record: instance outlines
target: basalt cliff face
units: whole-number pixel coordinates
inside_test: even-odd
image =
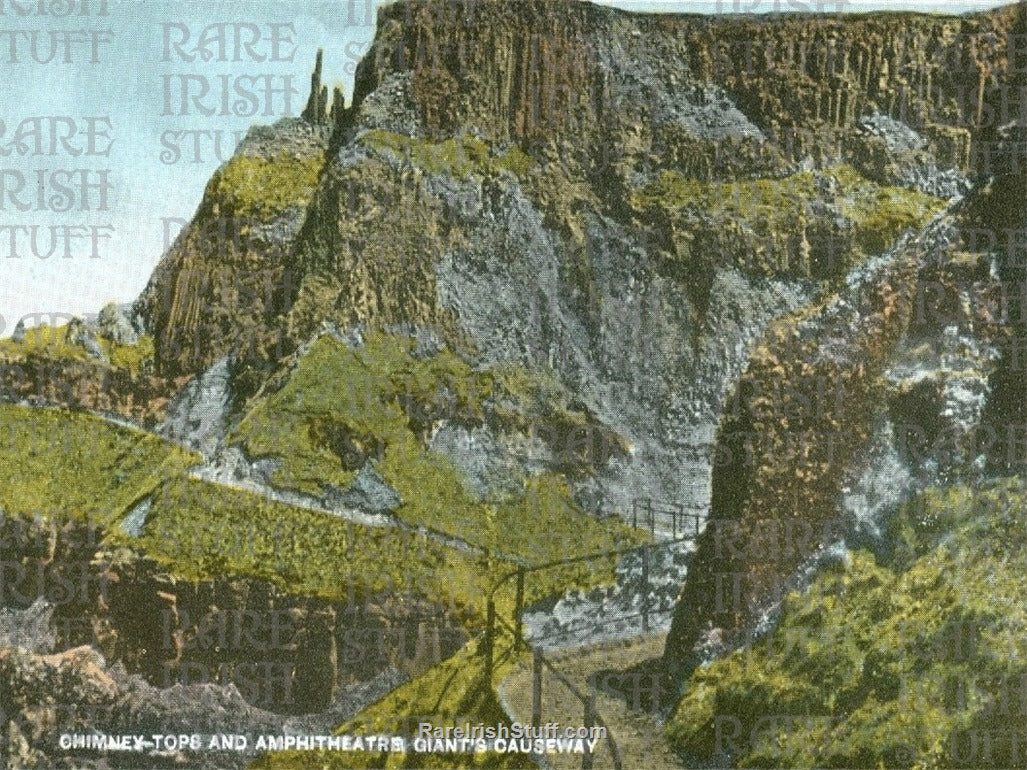
[[[572,143],[582,154],[612,165],[645,157],[673,122],[687,127],[696,85],[715,84],[723,87],[733,105],[785,150],[796,152],[831,149],[831,129],[850,130],[861,116],[880,110],[933,135],[951,161],[968,161],[969,141],[1015,114],[1015,103],[996,99],[1008,70],[1021,65],[1010,60],[1009,34],[1017,11],[1012,8],[968,18],[912,15],[718,17],[631,14],[572,3],[520,3],[500,8],[490,3],[400,3],[381,13],[375,45],[358,71],[356,103],[398,74],[410,74],[410,102],[423,129],[444,136],[472,127],[499,141]],[[721,125],[721,134],[741,138],[740,126]],[[684,145],[703,137],[678,135]]]
[[[413,2],[382,8],[375,41],[358,69],[352,105],[328,96],[316,67],[304,116],[255,129],[211,180],[193,220],[165,255],[136,306],[154,343],[154,382],[193,382],[173,403],[163,431],[203,452],[202,477],[376,526],[399,509],[430,529],[439,510],[421,498],[467,484],[453,508],[489,507],[487,520],[524,489],[546,490],[573,514],[628,513],[642,498],[676,504],[706,521],[676,605],[663,663],[678,683],[699,663],[773,627],[782,597],[851,545],[887,550],[888,516],[925,487],[1013,472],[1023,462],[1005,425],[1026,403],[1013,340],[1022,335],[1016,232],[1023,226],[1022,111],[1025,106],[1022,6],[962,17],[904,15],[721,17],[633,14],[572,2]],[[336,677],[345,608],[250,582],[223,588],[178,584],[133,557],[119,606],[95,621],[113,629],[112,647],[152,684],[162,661],[143,661],[118,614],[143,594],[168,618],[173,663],[188,664],[190,626],[175,619],[248,606],[289,614]],[[349,620],[388,630],[430,606],[362,608]],[[356,673],[365,678],[394,666],[400,654],[391,649]],[[477,558],[481,544],[446,533],[445,545]],[[296,681],[318,678],[298,653],[288,659]],[[668,556],[664,587],[682,581],[682,560]],[[4,661],[17,676],[53,660]],[[365,410],[354,407],[357,384],[374,390]],[[325,708],[333,693],[323,692],[301,712]],[[582,436],[603,448],[571,449]]]
[[[732,19],[674,15],[644,16],[573,3],[491,3],[417,2],[394,4],[381,12],[376,41],[358,69],[353,107],[304,111],[305,119],[254,132],[212,182],[193,224],[168,254],[147,290],[145,306],[158,339],[158,360],[166,370],[196,372],[258,328],[282,328],[286,347],[311,324],[284,324],[299,284],[348,267],[315,259],[318,252],[345,250],[340,224],[377,243],[369,222],[345,222],[369,211],[360,188],[385,172],[371,164],[344,175],[346,152],[368,128],[441,142],[458,135],[483,140],[502,162],[478,164],[481,146],[428,148],[435,167],[445,166],[455,151],[465,172],[516,170],[533,159],[545,163],[544,176],[523,187],[555,236],[571,249],[575,275],[585,268],[584,216],[592,210],[633,225],[632,190],[668,168],[702,180],[780,174],[808,156],[821,163],[845,158],[873,177],[885,178],[904,162],[930,158],[940,167],[966,170],[987,152],[994,128],[1015,116],[1019,100],[1003,88],[1011,61],[1010,35],[1014,9],[962,19],[916,16],[901,17]],[[413,264],[388,264],[390,254],[364,258],[364,269],[376,271],[339,299],[340,312],[369,317],[441,320],[424,303],[435,304],[431,278]],[[381,228],[400,237],[385,249],[433,266],[453,245],[420,226],[453,218],[449,210],[427,211]],[[922,133],[922,143],[897,149],[860,119],[876,113],[892,116]],[[414,169],[383,175],[397,200],[377,197],[384,211],[409,206]],[[251,194],[265,182],[276,188],[274,198],[255,204]],[[426,296],[383,301],[397,286]],[[402,236],[404,224],[424,239],[420,244]],[[504,155],[514,145],[528,157]],[[558,157],[561,174],[544,162]],[[336,139],[326,154],[331,128]]]
[[[337,227],[343,223],[374,245],[377,233],[358,218],[368,216],[365,195],[384,191],[360,189],[385,172],[373,165],[340,175],[360,133],[371,128],[434,141],[469,135],[502,152],[513,146],[546,165],[542,178],[523,185],[547,227],[570,250],[568,274],[578,275],[586,268],[585,215],[598,211],[628,225],[636,218],[630,191],[668,168],[702,180],[782,173],[807,157],[822,164],[844,157],[873,179],[931,182],[913,171],[917,163],[966,171],[987,164],[995,129],[1018,115],[1019,95],[1006,88],[1007,74],[1021,65],[1012,36],[1016,8],[963,18],[916,16],[718,18],[674,15],[644,16],[577,3],[409,2],[382,10],[375,42],[358,69],[353,107],[304,111],[307,119],[256,132],[211,183],[195,221],[170,251],[146,292],[146,309],[158,338],[158,360],[167,371],[196,372],[248,334],[266,356],[276,353],[259,329],[281,331],[285,348],[309,328],[285,323],[298,284],[337,271],[312,256],[309,243],[339,252]],[[339,312],[386,319],[406,316],[437,320],[424,303],[435,304],[431,278],[413,264],[401,265],[369,254],[364,268],[375,272],[339,299]],[[377,197],[383,210],[428,206],[419,216],[381,228],[400,236],[386,250],[434,265],[453,245],[421,224],[446,224],[452,212],[430,209],[437,193],[419,203],[412,189],[416,168],[381,179],[399,198]],[[890,116],[918,130],[922,140],[900,147],[862,120],[875,113]],[[373,288],[383,279],[425,294],[403,313],[380,299],[397,293]],[[255,206],[244,188],[268,182],[276,188],[274,199]],[[430,152],[438,166],[451,151],[482,148],[444,147]],[[424,239],[419,243],[402,236],[404,226]],[[328,135],[335,127],[335,140],[327,153]],[[318,179],[320,156],[328,173]],[[333,200],[338,211],[323,211]],[[652,253],[652,238],[641,244]]]
[[[155,336],[157,370],[168,375],[194,375],[229,354],[239,402],[324,327],[427,330],[479,367],[509,363],[551,372],[595,419],[625,438],[630,451],[612,456],[589,479],[575,482],[576,501],[591,511],[628,508],[639,497],[673,501],[717,519],[747,521],[745,510],[770,520],[830,518],[873,442],[896,427],[865,409],[890,371],[898,410],[926,389],[896,370],[917,339],[935,351],[952,328],[974,323],[971,312],[946,325],[916,326],[916,307],[969,302],[955,286],[987,269],[987,250],[966,241],[952,215],[904,242],[976,181],[1000,171],[1003,126],[1021,114],[1022,9],[1014,7],[963,17],[904,15],[721,17],[631,14],[581,3],[412,2],[381,9],[375,41],[358,68],[352,106],[327,108],[317,69],[305,117],[255,130],[211,182],[196,217],[162,261],[139,304]],[[716,564],[741,558],[740,573],[758,561],[718,542],[712,556],[702,543],[667,655],[676,665],[714,624],[701,599]],[[782,386],[804,405],[846,391],[810,418],[757,403]],[[793,449],[810,455],[796,466],[785,444],[804,433],[839,436],[837,447]],[[824,542],[814,536],[769,572],[787,577]],[[989,379],[988,354],[977,351],[978,378]],[[743,627],[760,613],[741,610],[729,625]],[[946,388],[932,378],[941,407]]]
[[[1021,116],[996,127],[983,125],[988,159],[972,169],[977,181],[964,198],[909,239],[902,240],[880,258],[849,274],[841,290],[775,325],[754,352],[725,407],[718,435],[710,523],[700,541],[668,638],[665,660],[671,670],[688,668],[729,647],[754,641],[775,625],[785,595],[803,589],[824,561],[836,560],[850,548],[868,548],[887,561],[895,546],[891,521],[897,510],[927,487],[982,483],[993,476],[1017,473],[1025,461],[1020,440],[1025,393],[1020,375],[1023,331],[1022,252],[1017,243],[1024,224],[1024,122]],[[1022,72],[1007,71],[996,89],[983,89],[978,115],[993,114],[1025,92]],[[1023,15],[1014,18],[1013,36],[1025,29]]]
[[[551,369],[604,421],[630,438],[635,452],[609,468],[596,500],[623,505],[638,495],[677,499],[702,510],[708,502],[710,454],[721,403],[767,323],[804,305],[866,255],[884,251],[904,227],[922,223],[938,201],[964,189],[963,176],[990,144],[994,124],[1013,106],[1004,90],[1015,10],[958,19],[925,16],[836,18],[776,17],[764,19],[632,14],[575,3],[479,3],[411,2],[382,9],[374,45],[358,68],[353,105],[326,113],[322,88],[304,118],[255,131],[212,181],[194,221],[163,260],[141,302],[155,337],[159,372],[193,375],[236,349],[240,394],[253,392],[274,366],[328,321],[344,329],[354,324],[430,326],[481,363],[509,361]],[[906,194],[897,217],[860,204],[894,186]],[[272,200],[254,201],[253,190],[274,188]]]

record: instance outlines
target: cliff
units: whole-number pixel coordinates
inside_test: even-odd
[[[962,19],[911,16],[900,26],[874,17],[745,19],[637,15],[575,3],[411,3],[383,7],[374,44],[358,69],[352,107],[327,115],[316,69],[306,118],[255,131],[212,180],[195,219],[164,258],[141,301],[156,340],[159,371],[194,375],[232,351],[239,399],[252,395],[277,364],[328,321],[338,326],[411,324],[437,329],[449,345],[484,364],[503,360],[552,369],[601,419],[636,443],[636,458],[611,467],[596,504],[625,506],[643,491],[703,508],[708,500],[708,461],[721,400],[767,322],[806,303],[824,286],[928,216],[960,186],[972,139],[989,135],[987,110],[950,104],[967,76],[990,96],[1002,80],[1009,12]],[[255,178],[274,190],[273,199],[254,205],[245,192]],[[986,61],[988,75],[966,74],[966,62]],[[204,238],[226,225],[243,238]],[[760,75],[768,61],[775,77]]]
[[[693,666],[773,628],[786,597],[843,547],[885,548],[889,517],[926,487],[1010,470],[995,442],[982,449],[976,439],[1023,405],[1021,379],[1000,343],[1020,332],[1023,319],[994,310],[994,300],[1022,278],[1015,267],[993,265],[996,248],[980,245],[981,231],[1020,227],[1020,173],[1007,169],[1025,95],[1022,6],[958,17],[910,14],[725,16],[641,15],[570,2],[442,2],[414,0],[381,8],[375,41],[358,69],[350,108],[337,96],[329,113],[318,55],[304,117],[256,130],[211,181],[194,221],[164,258],[139,304],[154,334],[158,372],[181,377],[216,371],[230,381],[212,461],[216,469],[316,497],[319,504],[368,490],[425,524],[452,525],[422,500],[423,489],[444,492],[451,508],[471,511],[510,498],[511,480],[557,490],[561,514],[625,512],[640,498],[671,501],[708,517],[674,612],[663,664],[680,687]],[[494,417],[502,395],[480,401],[436,381],[440,371],[460,371],[476,386],[508,367],[522,374],[536,392],[566,394],[568,423],[623,442],[583,467],[561,468],[550,446],[528,450],[538,417],[512,425]],[[316,372],[344,390],[373,380],[382,389],[373,403],[398,410],[377,421],[331,401]],[[455,410],[412,416],[441,395],[455,399]],[[207,235],[226,226],[243,236],[221,244]],[[393,391],[428,366],[405,401]],[[500,515],[531,515],[528,507],[510,507]],[[322,411],[305,417],[297,397]]]
[[[517,169],[540,163],[543,171],[521,182],[551,228],[579,252],[569,257],[566,272],[582,273],[583,211],[599,211],[626,225],[638,222],[631,192],[669,170],[700,180],[786,175],[805,157],[822,166],[845,161],[879,183],[899,182],[894,149],[862,119],[869,115],[889,116],[918,132],[922,144],[901,150],[897,166],[922,161],[965,171],[982,166],[997,127],[1015,117],[1021,99],[1005,86],[1007,71],[1020,53],[1010,31],[1016,14],[1010,9],[960,18],[906,15],[899,20],[877,15],[836,18],[781,16],[749,18],[632,14],[575,2],[465,3],[422,0],[382,8],[375,41],[358,68],[352,108],[335,99],[330,116],[317,65],[304,118],[255,132],[214,178],[192,224],[169,251],[144,295],[144,307],[157,336],[160,371],[194,374],[235,346],[256,348],[263,357],[277,358],[310,329],[286,322],[292,292],[309,272],[326,273],[297,237],[312,203],[316,215],[301,240],[332,250],[340,224],[353,228],[358,244],[378,244],[375,222],[347,223],[350,216],[367,217],[369,195],[391,212],[431,205],[432,193],[414,200],[417,168],[384,174],[378,163],[354,168],[353,153],[376,138],[362,137],[369,128],[400,134],[414,144],[380,136],[400,157],[430,154],[437,165],[456,153],[465,167],[491,155],[498,159],[472,171],[498,173],[514,147]],[[430,268],[452,243],[432,233],[452,229],[453,212],[427,210],[384,229],[400,231],[398,246],[425,261],[424,267],[389,265],[391,257],[368,254],[345,306],[357,314],[396,292],[369,299],[363,295],[381,281],[424,294],[413,303],[421,308],[432,295]],[[255,173],[275,191],[275,206],[253,209],[233,186]],[[337,260],[335,277],[353,267],[352,257]],[[425,240],[411,242],[401,234],[406,226]],[[330,131],[339,157],[326,158]],[[427,310],[411,310],[405,315],[439,319]],[[319,158],[332,172],[319,182]],[[385,183],[392,192],[362,186]]]
[[[410,95],[420,126],[431,135],[447,135],[473,127],[495,141],[568,142],[594,158],[616,163],[650,154],[661,124],[671,122],[698,84],[720,85],[737,108],[793,157],[816,151],[830,151],[862,115],[880,111],[929,134],[950,161],[967,163],[970,140],[989,136],[996,127],[1016,117],[1017,99],[1001,97],[1007,75],[1023,44],[1010,37],[1016,8],[963,17],[881,14],[842,17],[795,15],[737,16],[641,15],[579,3],[533,2],[510,4],[419,1],[391,5],[381,11],[375,44],[358,69],[354,100],[357,105],[397,74],[409,74]]]
[[[106,322],[69,322],[52,346],[35,345],[33,333],[0,345],[4,398],[164,418],[160,433],[200,452],[198,456],[81,415],[3,405],[11,479],[0,487],[12,515],[101,509],[106,537],[129,547],[78,554],[92,578],[112,582],[111,591],[55,611],[87,617],[87,627],[60,635],[50,647],[94,642],[120,669],[83,650],[0,652],[0,679],[29,684],[66,669],[71,689],[100,682],[99,703],[141,696],[140,713],[155,719],[172,707],[160,678],[202,667],[227,674],[180,697],[204,725],[209,697],[269,730],[283,723],[254,697],[227,691],[232,672],[269,640],[222,650],[204,647],[206,626],[248,612],[290,619],[297,632],[270,700],[294,688],[305,698],[278,710],[335,727],[400,667],[414,675],[481,629],[485,587],[513,561],[536,564],[643,541],[619,519],[645,500],[676,505],[706,522],[693,554],[681,545],[652,559],[581,565],[528,582],[525,626],[594,641],[595,625],[570,633],[582,617],[636,613],[644,589],[669,633],[661,667],[682,697],[670,723],[676,747],[705,764],[719,760],[708,738],[716,702],[745,715],[750,693],[770,711],[762,672],[775,670],[797,709],[894,708],[896,662],[863,637],[842,656],[849,683],[836,694],[804,666],[767,655],[755,671],[736,671],[737,650],[819,618],[798,599],[836,573],[860,584],[832,605],[832,623],[861,623],[865,600],[881,610],[875,629],[907,609],[881,603],[882,584],[910,602],[918,587],[901,577],[960,524],[945,516],[946,489],[975,489],[1024,465],[1016,428],[1027,410],[1021,366],[1024,198],[1024,7],[956,17],[911,14],[714,16],[632,14],[579,2],[407,0],[381,8],[375,40],[358,69],[350,107],[320,81],[326,54],[318,53],[303,116],[255,128],[209,182],[194,218],[165,254],[135,307],[145,331],[110,311]],[[425,705],[449,720],[453,697],[500,710],[458,655],[380,707]],[[37,532],[15,546],[26,566],[54,570],[60,545]],[[355,625],[391,641],[365,660],[341,660]],[[30,755],[45,738],[29,720],[0,747]],[[344,601],[355,580],[386,593],[354,607]],[[345,715],[331,701],[349,680],[362,680]],[[895,755],[868,747],[848,763],[874,767]],[[46,613],[22,601],[4,617],[35,623]],[[763,747],[727,759],[770,762]],[[992,501],[996,522],[1011,511],[1002,495]],[[944,573],[940,556],[916,569]]]
[[[800,587],[821,556],[840,544],[883,552],[892,547],[883,534],[896,507],[929,485],[982,479],[985,471],[1007,475],[1023,462],[1013,437],[1024,399],[1019,357],[1023,328],[1022,304],[1016,301],[1024,273],[1011,234],[1022,228],[1025,214],[1019,189],[1023,183],[1023,120],[988,129],[989,161],[973,170],[983,181],[946,215],[891,254],[895,265],[906,264],[906,277],[899,282],[885,274],[872,277],[869,289],[889,292],[889,299],[875,311],[861,305],[867,274],[859,269],[849,275],[846,289],[826,304],[785,320],[764,337],[725,407],[718,433],[710,524],[704,533],[678,606],[664,657],[671,670],[689,669],[720,646],[748,643],[771,627],[785,595]],[[1023,74],[1010,70],[994,89],[984,89],[979,114],[997,112],[999,94],[1022,92]],[[1017,39],[1026,24],[1021,11],[1008,30]],[[842,318],[849,331],[834,328]]]
[[[307,207],[315,191],[330,133],[326,125],[288,118],[271,127],[251,129],[233,157],[215,173],[190,224],[180,232],[154,272],[137,305],[155,339],[158,372],[169,375],[193,374],[233,347],[261,351],[274,346],[276,321],[290,306],[297,277],[291,249],[304,220]]]

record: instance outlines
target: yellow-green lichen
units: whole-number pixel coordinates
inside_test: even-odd
[[[633,192],[631,202],[643,218],[655,216],[650,212],[665,212],[679,260],[713,262],[720,260],[763,274],[791,274],[824,278],[837,276],[864,257],[886,250],[904,230],[920,226],[945,206],[941,200],[916,191],[877,184],[865,178],[849,166],[838,165],[821,172],[799,172],[786,177],[710,182],[689,178],[676,171],[664,171],[656,180]],[[829,208],[819,212],[817,206]]]
[[[229,209],[234,216],[245,216],[265,220],[293,207],[306,207],[312,196],[324,161],[321,155],[299,156],[283,151],[277,157],[268,159],[259,156],[237,155],[227,162],[214,176],[209,184],[208,197]]]
[[[450,138],[436,142],[420,139],[382,130],[371,130],[360,136],[359,141],[367,147],[379,151],[387,151],[398,157],[407,158],[417,167],[434,174],[448,174],[459,177],[490,171],[507,170],[519,177],[527,175],[535,165],[534,159],[516,145],[505,151],[496,153],[484,141],[468,135]]]
[[[931,490],[899,509],[883,536],[891,552],[878,558],[863,550],[852,553],[850,563],[825,570],[806,591],[787,595],[778,627],[752,645],[693,672],[666,729],[673,743],[694,761],[730,753],[738,767],[1008,767],[1017,765],[1015,742],[999,738],[1022,716],[1021,685],[1027,678],[1027,614],[1022,601],[1023,575],[1027,567],[1027,526],[1022,516],[1024,490],[1018,482],[1004,481],[985,489],[954,487]]]

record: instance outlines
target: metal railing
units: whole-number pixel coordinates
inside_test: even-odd
[[[532,705],[531,726],[538,729],[542,722],[542,694],[543,670],[547,669],[582,705],[583,715],[582,725],[590,731],[597,726],[603,728],[605,741],[612,758],[614,770],[623,770],[623,761],[613,733],[596,708],[596,688],[588,682],[585,693],[578,687],[549,660],[539,648],[532,648]],[[519,631],[496,614],[493,600],[489,599],[487,607],[487,626],[482,646],[485,663],[485,681],[491,681],[494,667],[523,643]],[[514,643],[502,657],[495,659],[494,640],[498,626],[514,636]],[[582,770],[592,770],[594,758],[586,741],[582,758]]]
[[[655,501],[650,498],[635,498],[632,505],[631,524],[634,528],[648,529],[654,538],[658,529],[662,532],[670,531],[672,539],[697,539],[701,532],[701,526],[706,519],[705,513],[689,512],[681,503],[670,503]]]
[[[582,704],[584,727],[603,726],[615,770],[623,770],[623,762],[611,730],[595,708],[595,687],[589,682],[584,693],[547,658],[540,645],[532,645],[525,639],[523,631],[523,615],[525,608],[525,588],[528,575],[545,570],[620,557],[634,553],[640,554],[643,582],[642,605],[638,613],[616,616],[603,621],[591,621],[591,627],[596,628],[638,617],[644,633],[650,633],[652,616],[669,614],[674,610],[650,610],[648,603],[650,580],[650,554],[652,550],[672,547],[684,541],[695,541],[701,533],[701,525],[706,519],[701,514],[687,512],[682,505],[660,503],[647,498],[634,501],[631,522],[637,529],[640,522],[654,534],[659,523],[661,531],[671,531],[671,539],[658,543],[617,549],[533,565],[515,562],[515,568],[499,577],[492,585],[487,596],[486,627],[480,649],[484,659],[485,681],[490,682],[497,663],[495,656],[495,640],[498,629],[502,628],[513,636],[513,644],[504,657],[515,651],[530,648],[532,653],[532,725],[541,724],[542,672],[546,668]],[[497,615],[494,598],[497,591],[511,580],[516,580],[514,613],[511,623]],[[587,751],[582,760],[582,770],[591,770],[594,758]]]

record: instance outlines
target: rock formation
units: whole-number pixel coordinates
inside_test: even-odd
[[[740,16],[646,15],[558,0],[407,0],[382,7],[373,44],[357,70],[352,104],[322,83],[323,53],[318,51],[303,117],[253,129],[209,182],[195,216],[164,256],[131,313],[105,307],[96,323],[69,322],[56,352],[33,354],[31,328],[0,350],[0,385],[7,397],[165,417],[162,433],[203,451],[207,479],[271,491],[286,462],[238,426],[291,385],[291,401],[263,415],[277,429],[317,398],[319,412],[286,437],[303,467],[287,500],[325,514],[387,520],[421,491],[384,462],[392,440],[342,420],[332,387],[364,377],[380,386],[372,401],[425,465],[477,506],[507,500],[544,474],[574,513],[626,513],[641,497],[671,502],[708,519],[675,605],[663,664],[677,687],[695,665],[757,637],[774,624],[783,597],[852,545],[884,549],[889,516],[921,489],[1016,470],[1023,462],[1002,420],[1027,418],[1020,360],[1023,202],[1024,7],[966,15]],[[420,671],[433,651],[448,655],[468,638],[456,620],[423,595],[370,597],[356,606],[322,596],[289,594],[267,579],[183,580],[136,550],[93,550],[84,561],[110,589],[51,615],[56,624],[74,610],[89,621],[26,653],[1,622],[0,679],[33,687],[50,680],[99,703],[187,703],[204,715],[208,699],[263,725],[276,710],[233,677],[234,666],[252,663],[255,649],[207,643],[231,617],[275,612],[296,634],[276,655],[289,671],[273,684],[272,701],[302,691],[282,712],[329,713],[347,692],[393,670]],[[641,591],[641,564],[626,559],[615,587],[555,600],[557,613],[625,615]],[[500,371],[524,373],[546,403],[526,417],[498,387],[479,399],[477,386]],[[39,762],[39,727],[8,723],[1,746],[25,763]],[[660,564],[653,607],[669,609],[686,556],[669,552]],[[27,564],[56,565],[66,543],[20,544]],[[198,666],[220,672],[204,691],[162,689]],[[537,608],[528,626],[573,642],[578,632]],[[355,661],[357,626],[391,640]],[[554,446],[577,428],[601,445],[576,452]],[[152,364],[122,365],[124,350],[152,340]],[[143,530],[148,509],[141,499],[121,525],[127,534]],[[14,609],[34,628],[46,612],[27,601]],[[438,382],[453,370],[464,374],[474,394]],[[357,354],[376,337],[379,372]],[[542,421],[555,429],[548,442],[528,430]],[[331,383],[311,386],[314,357]],[[476,548],[454,536],[446,544],[466,555]],[[111,380],[106,397],[95,393],[98,371]],[[36,361],[59,376],[23,375]],[[60,390],[81,375],[85,394]],[[30,709],[17,693],[1,705]]]

